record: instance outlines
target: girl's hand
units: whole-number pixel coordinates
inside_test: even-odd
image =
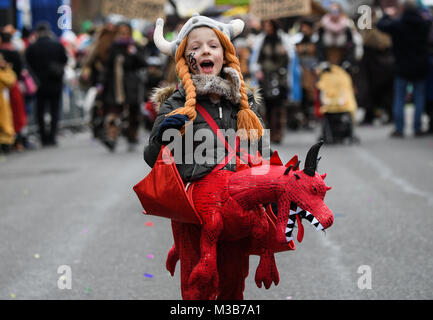
[[[165,118],[160,125],[159,128],[157,136],[157,141],[162,144],[166,144],[163,142],[169,142],[167,141],[162,141],[162,137],[164,132],[169,129],[175,129],[179,130],[184,126],[187,121],[189,121],[189,117],[185,115],[177,114],[173,115]]]

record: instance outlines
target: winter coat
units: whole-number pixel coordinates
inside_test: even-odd
[[[194,152],[200,144],[203,146],[204,139],[200,141],[194,141],[192,150],[187,151],[187,148],[182,148],[182,163],[178,163],[176,155],[176,146],[174,149],[174,156],[177,168],[181,177],[184,182],[188,182],[197,180],[205,176],[212,171],[215,166],[222,161],[227,153],[225,147],[218,139],[202,116],[197,111],[197,117],[193,123],[193,128],[191,136],[194,137],[198,130],[206,128],[212,138],[211,141],[206,140],[206,145],[210,144],[213,149],[207,156],[208,163],[199,164],[194,161],[187,163],[187,159],[193,159]],[[156,140],[159,127],[166,115],[175,110],[184,106],[186,93],[181,86],[177,89],[170,87],[159,89],[153,97],[153,101],[159,108],[159,112],[150,135],[149,144],[144,151],[144,159],[149,166],[153,168],[162,145]],[[202,95],[197,95],[197,103],[201,105],[210,115],[215,121],[220,129],[228,130],[229,129],[237,130],[237,114],[239,110],[239,106],[234,104],[225,98],[221,98],[220,102],[214,103],[208,96]],[[258,150],[264,157],[270,152],[269,145],[266,139],[262,138],[256,145],[251,146],[249,151],[255,155],[254,150]],[[260,103],[260,97],[257,92],[249,90],[248,95],[249,105],[259,118],[263,126],[263,122],[257,112],[258,103]],[[236,165],[232,161],[223,168],[232,171],[236,171]],[[187,129],[185,135],[181,138],[182,146],[185,146],[185,136],[187,136]]]
[[[290,36],[279,29],[277,35],[282,46],[283,46],[287,56],[287,63],[285,66],[285,70],[286,84],[288,89],[286,98],[291,102],[296,103],[302,101],[302,92],[301,79],[302,73],[296,48]],[[260,56],[266,37],[266,33],[260,33],[256,38],[252,50],[249,69],[253,81],[253,85],[257,86],[259,83],[255,77],[255,73],[261,70],[261,71],[265,72],[259,62]]]
[[[8,92],[7,88],[9,88],[15,84],[17,79],[15,74],[12,69],[8,68],[0,69],[0,144],[13,144],[15,139],[15,133],[14,129],[12,111],[8,99],[4,94]]]
[[[146,65],[143,49],[139,46],[133,43],[127,43],[115,42],[111,47],[109,57],[102,76],[103,85],[104,89],[103,94],[103,98],[104,104],[110,107],[114,106],[127,104],[132,105],[137,105],[142,102],[144,94],[143,82],[140,78],[138,73],[139,69],[145,67]],[[136,52],[128,52],[128,47],[133,48]]]
[[[40,83],[39,90],[40,92],[48,94],[57,94],[62,90],[63,82],[64,68],[68,60],[66,51],[62,44],[56,40],[46,36],[45,37],[41,37],[34,43],[29,46],[26,52],[26,60],[29,66],[36,76]]]
[[[392,19],[387,14],[377,23],[377,28],[391,35],[393,46],[393,51],[395,58],[395,73],[399,76],[412,81],[425,79],[428,74],[428,35],[431,22],[421,16],[420,12],[413,10],[405,10],[401,17],[397,19]]]

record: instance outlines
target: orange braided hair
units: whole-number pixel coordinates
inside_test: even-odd
[[[240,109],[237,115],[238,116],[237,125],[240,138],[245,139],[256,140],[263,135],[263,126],[255,113],[250,108],[248,102],[247,91],[242,74],[240,70],[240,64],[233,45],[229,39],[220,31],[216,29],[212,29],[218,37],[224,49],[224,54],[227,66],[233,68],[238,72],[241,82],[241,86],[240,90],[241,94]],[[187,37],[185,37],[176,51],[175,57],[176,67],[176,71],[186,92],[186,101],[184,107],[175,110],[166,116],[177,114],[187,115],[192,122],[196,119],[197,113],[195,108],[196,104],[196,88],[191,78],[191,74],[187,63],[184,56],[184,53],[187,41]],[[185,129],[184,127],[181,131],[182,135]]]

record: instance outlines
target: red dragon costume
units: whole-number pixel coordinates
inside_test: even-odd
[[[184,223],[172,220],[173,234],[175,244],[168,254],[166,265],[168,271],[173,275],[177,261],[181,262],[181,280],[182,298],[187,299],[216,299],[227,300],[242,299],[249,268],[249,254],[260,254],[260,260],[255,276],[255,282],[259,288],[264,284],[268,290],[272,283],[279,284],[279,276],[274,257],[275,252],[295,249],[292,232],[297,221],[298,227],[298,241],[302,242],[303,232],[302,219],[306,219],[318,230],[328,229],[333,224],[333,214],[324,202],[325,193],[329,190],[324,181],[326,174],[321,175],[316,172],[317,156],[322,143],[318,143],[311,148],[306,157],[305,168],[300,170],[297,155],[284,166],[275,151],[269,162],[262,159],[260,164],[252,167],[239,162],[237,173],[225,170],[217,171],[192,184],[189,189],[193,204],[203,224]],[[266,211],[263,206],[276,202],[279,212],[276,217],[270,208]],[[134,189],[139,197],[145,191],[137,185]]]

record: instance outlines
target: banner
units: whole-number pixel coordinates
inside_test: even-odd
[[[311,0],[251,0],[250,5],[250,12],[254,15],[262,19],[271,19],[287,17],[307,15],[311,13]]]
[[[124,16],[128,18],[139,18],[144,19],[150,21],[155,21],[159,17],[165,18],[164,9],[164,5],[166,2],[166,0],[104,0],[102,6],[102,12],[104,15],[115,14],[119,14]]]

